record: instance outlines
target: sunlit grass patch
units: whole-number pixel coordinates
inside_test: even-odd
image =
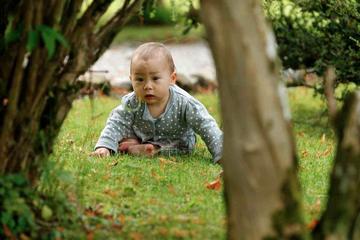
[[[289,97],[292,111],[294,136],[295,136],[299,161],[299,178],[303,191],[304,205],[307,222],[314,218],[318,218],[321,211],[326,203],[327,197],[327,192],[329,185],[329,177],[333,162],[335,151],[335,138],[334,133],[328,120],[326,103],[323,97],[319,94],[315,95],[313,90],[305,88],[298,88],[289,90]]]
[[[120,99],[97,98],[91,108],[90,100],[86,98],[76,101],[73,108],[66,121],[57,142],[55,153],[52,158],[56,161],[66,161],[64,168],[73,174],[76,182],[79,201],[84,209],[99,208],[104,216],[109,215],[124,221],[120,236],[127,240],[135,235],[142,236],[146,239],[192,238],[199,239],[223,239],[225,235],[224,207],[221,191],[214,191],[206,188],[206,184],[216,178],[220,171],[220,166],[212,164],[211,157],[202,141],[198,142],[197,150],[193,154],[186,156],[162,156],[151,158],[146,158],[121,155],[101,159],[88,156],[94,145],[100,133],[111,110],[120,103]],[[110,232],[100,227],[94,236],[100,239],[105,236],[114,237],[120,233],[116,231]],[[212,102],[216,101],[216,96],[207,96]],[[212,111],[217,111],[216,105]]]

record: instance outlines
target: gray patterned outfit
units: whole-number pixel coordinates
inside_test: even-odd
[[[137,138],[143,143],[150,143],[159,146],[161,154],[184,153],[189,153],[194,149],[196,137],[195,133],[199,135],[204,141],[213,157],[213,161],[216,162],[221,159],[223,142],[223,133],[218,127],[215,120],[201,103],[178,86],[175,85],[170,87],[170,96],[165,111],[157,118],[152,117],[145,103],[139,103],[134,92],[125,95],[122,99],[122,103],[112,111],[96,145],[95,148],[104,147],[116,152],[118,151],[118,142],[125,138]]]

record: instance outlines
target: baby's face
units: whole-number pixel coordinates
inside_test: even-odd
[[[131,73],[130,77],[136,96],[149,105],[154,105],[166,103],[169,97],[169,89],[170,85],[174,84],[176,80],[176,76],[175,72],[171,72],[168,62],[163,57],[159,56],[147,58],[135,57],[132,62]]]

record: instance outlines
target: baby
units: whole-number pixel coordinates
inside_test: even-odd
[[[128,94],[123,97],[121,105],[115,108],[108,119],[92,154],[96,156],[108,156],[112,153],[122,152],[135,155],[153,156],[158,153],[164,154],[189,153],[194,149],[196,140],[195,133],[203,139],[212,155],[214,162],[218,162],[222,157],[223,134],[204,106],[196,99],[176,85],[176,74],[174,62],[168,49],[162,43],[150,42],[139,46],[133,54],[130,67],[130,77],[134,92]]]

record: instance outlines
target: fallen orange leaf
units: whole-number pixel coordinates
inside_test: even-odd
[[[12,240],[12,239],[16,239],[9,228],[8,227],[7,225],[3,224],[3,232],[5,236]]]
[[[169,232],[169,230],[168,229],[164,227],[160,227],[158,230],[159,236],[160,234],[163,238],[164,237],[168,236]]]
[[[112,197],[117,197],[119,194],[118,193],[114,191],[109,189],[105,189],[104,192],[106,194]]]
[[[121,214],[118,218],[118,219],[122,225],[124,225],[126,220],[125,215]]]
[[[302,132],[298,132],[297,135],[300,137],[304,137],[305,135],[305,133],[301,131]]]
[[[26,235],[22,233],[20,235],[20,240],[31,240],[31,238]]]
[[[157,174],[155,170],[151,170],[151,175],[154,179],[158,181],[162,179],[162,177]]]
[[[131,233],[130,234],[131,239],[136,240],[142,240],[143,239],[143,235],[139,233],[135,232]]]
[[[90,207],[86,209],[85,210],[85,215],[91,217],[95,216],[102,215],[102,210],[103,206],[102,204],[98,204],[96,205],[94,206],[96,207]]]
[[[315,228],[319,222],[317,219],[313,219],[312,221],[311,219],[311,222],[307,224],[307,228],[311,230],[315,229]]]
[[[329,148],[328,148],[324,151],[322,155],[325,157],[326,157],[331,153],[332,149],[330,146]]]
[[[176,194],[176,192],[175,187],[171,184],[170,183],[167,187],[169,192],[174,195]]]
[[[111,174],[109,173],[103,176],[104,181],[105,180],[109,180],[111,176]]]
[[[174,236],[178,238],[185,238],[189,237],[189,231],[180,229],[174,229],[173,232]]]
[[[161,158],[159,158],[160,164],[176,164],[177,162],[163,158],[159,157]]]
[[[213,190],[220,190],[221,186],[221,182],[220,178],[215,179],[217,180],[211,182],[206,185],[207,188]]]
[[[86,235],[86,239],[89,240],[93,240],[94,238],[94,232],[92,231],[88,231]]]
[[[309,153],[307,150],[303,150],[301,151],[302,157],[306,157],[310,154]]]

